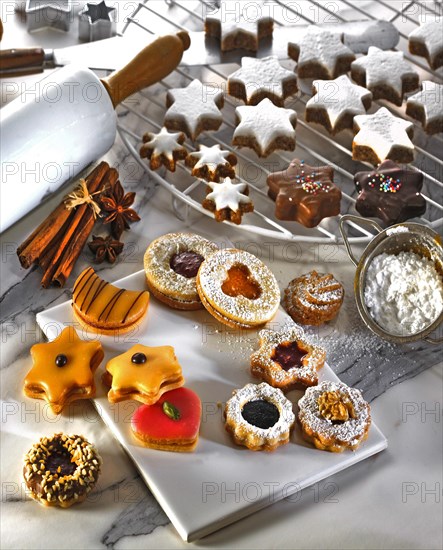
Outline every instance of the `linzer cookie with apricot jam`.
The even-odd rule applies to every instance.
[[[112,334],[126,332],[132,329],[143,317],[146,313],[148,308],[150,295],[148,291],[135,291],[119,288],[101,279],[90,266],[82,272],[76,281],[73,291],[73,307],[76,317],[88,328],[96,332],[104,334]]]

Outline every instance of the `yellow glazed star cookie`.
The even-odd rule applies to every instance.
[[[326,353],[321,347],[313,345],[306,340],[303,329],[298,325],[284,327],[281,331],[263,330],[259,332],[260,342],[260,349],[251,355],[251,373],[274,387],[279,388],[283,391],[288,391],[300,385],[311,386],[318,384],[318,376],[317,371],[324,366]]]
[[[181,387],[184,383],[181,367],[177,360],[173,347],[169,346],[150,347],[137,344],[124,353],[111,359],[106,366],[106,371],[103,376],[103,382],[110,387],[108,394],[108,400],[112,403],[130,399],[134,399],[146,404],[151,405],[158,401],[163,393]]]
[[[95,396],[94,373],[104,357],[102,346],[99,341],[82,341],[73,327],[69,326],[63,330],[57,338],[51,342],[32,345],[31,352],[33,366],[26,376],[24,383],[24,392],[27,397],[46,400],[55,414],[60,413],[64,406],[75,400],[88,399]]]

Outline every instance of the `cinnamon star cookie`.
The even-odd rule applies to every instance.
[[[426,58],[430,66],[434,70],[436,70],[443,65],[443,20],[437,20],[428,22],[421,25],[409,34],[409,50],[412,54]]]
[[[186,165],[192,168],[192,175],[198,178],[218,182],[225,177],[235,178],[235,171],[234,167],[237,163],[237,156],[230,151],[222,150],[219,143],[211,147],[207,147],[203,145],[199,145],[199,150],[189,154],[186,159]]]
[[[239,225],[241,222],[243,213],[252,212],[254,208],[252,201],[248,196],[249,192],[247,184],[243,183],[236,184],[232,183],[231,178],[226,178],[220,183],[208,182],[209,192],[202,204],[205,209],[212,211],[217,222],[221,222],[226,220]]]
[[[419,121],[423,125],[423,129],[429,134],[435,134],[443,131],[443,85],[427,80],[422,82],[422,90],[414,95],[409,97],[407,101],[406,114]]]
[[[144,144],[140,150],[140,154],[141,158],[146,158],[150,159],[150,166],[151,170],[157,170],[162,165],[166,167],[170,171],[174,172],[176,168],[176,161],[185,159],[187,156],[187,151],[183,144],[186,138],[184,132],[170,133],[163,127],[159,133],[146,133],[143,137]]]

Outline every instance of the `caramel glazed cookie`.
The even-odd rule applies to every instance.
[[[316,448],[333,452],[342,452],[346,449],[354,450],[367,438],[371,422],[370,405],[364,400],[360,391],[341,382],[323,381],[320,385],[306,389],[304,396],[298,401],[299,409],[298,419],[300,423],[304,439],[314,444]]]
[[[207,256],[217,251],[219,246],[198,235],[189,233],[171,233],[158,238],[149,245],[144,256],[144,267],[148,286],[155,297],[167,305],[175,309],[186,310],[195,310],[203,308],[196,286],[196,276],[200,266]]]

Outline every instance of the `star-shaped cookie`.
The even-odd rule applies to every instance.
[[[103,382],[110,387],[108,394],[108,399],[112,404],[129,399],[134,399],[150,405],[156,402],[163,393],[182,386],[184,382],[181,367],[176,358],[173,347],[169,346],[149,347],[137,343],[124,353],[113,358],[106,364],[106,371],[103,376]]]
[[[222,114],[219,109],[223,108],[224,102],[224,95],[222,89],[217,87],[203,84],[198,79],[194,79],[186,88],[170,89],[167,94],[167,106],[169,107],[165,115],[164,124],[167,129],[174,131],[182,131],[194,141],[202,131],[217,130],[222,123]]]
[[[192,175],[198,178],[205,179],[211,181],[219,182],[221,178],[230,177],[235,178],[235,169],[234,167],[237,163],[237,157],[230,151],[221,149],[220,144],[209,147],[200,144],[199,150],[189,154],[186,159],[186,165],[192,168]]]
[[[295,128],[297,120],[297,113],[291,109],[280,108],[275,106],[268,98],[264,98],[257,106],[241,106],[236,108],[236,115],[239,123],[234,132],[232,144],[241,147],[247,147],[251,148],[261,157],[266,157],[276,150],[294,151],[296,143],[296,135]]]
[[[313,83],[314,96],[306,103],[305,119],[309,122],[315,122],[321,124],[333,135],[345,129],[352,129],[354,116],[365,113],[370,108],[372,100],[372,93],[365,88],[352,83],[345,74],[333,80],[315,80]]]
[[[384,51],[376,47],[372,46],[368,49],[368,54],[354,61],[351,65],[351,76],[359,85],[364,86],[370,90],[373,94],[374,99],[385,99],[399,106],[402,104],[404,94],[416,90],[419,85],[419,75],[404,59],[403,52],[397,51]]]
[[[412,54],[426,58],[430,66],[434,70],[436,70],[443,65],[443,19],[428,22],[421,25],[409,34],[409,50]]]
[[[276,105],[280,107],[284,107],[284,100],[297,92],[297,78],[294,72],[288,70],[281,66],[276,56],[271,56],[260,59],[248,57],[243,57],[241,63],[242,67],[228,77],[228,93],[232,96],[242,100],[248,105],[257,105],[263,98],[268,98]]]
[[[354,118],[354,131],[356,134],[353,141],[352,146],[353,159],[370,162],[374,165],[377,165],[387,158],[402,163],[409,163],[413,161],[414,155],[414,146],[410,139],[413,135],[413,124],[391,114],[389,110],[382,106],[375,114],[369,115],[359,115]]]
[[[332,79],[348,71],[352,62],[355,58],[354,52],[342,43],[342,35],[338,33],[333,33],[327,30],[319,28],[315,26],[309,26],[304,34],[298,43],[288,42],[288,55],[297,62],[297,73],[299,78],[313,78]]]
[[[428,80],[422,82],[422,89],[423,90],[408,98],[406,110],[406,114],[422,123],[425,132],[432,134],[443,132],[443,85]]]
[[[202,203],[203,207],[213,212],[216,221],[222,222],[226,220],[239,225],[241,222],[243,214],[254,210],[253,204],[248,195],[249,191],[247,184],[245,183],[234,184],[228,176],[220,183],[208,182],[209,191],[205,199]]]
[[[222,0],[219,8],[207,13],[205,20],[205,31],[208,36],[212,36],[220,39],[221,47],[221,51],[228,51],[239,48],[257,52],[259,45],[259,41],[263,38],[272,36],[273,32],[274,23],[270,13],[269,5],[262,0],[257,0],[254,2],[240,2],[237,0]]]
[[[26,396],[38,399],[44,399],[49,405],[55,414],[60,413],[64,407],[72,401],[94,397],[95,391],[94,373],[103,359],[104,355],[100,341],[84,341],[79,338],[74,328],[70,326],[63,329],[60,335],[51,342],[36,344],[31,348],[31,356],[34,364],[24,380],[24,392]]]
[[[295,221],[307,227],[316,227],[322,219],[340,214],[341,190],[333,184],[334,171],[331,166],[311,167],[298,159],[294,159],[286,170],[270,174],[266,180],[269,188],[268,194],[276,203],[275,215],[277,219],[288,221]]]
[[[359,193],[356,203],[356,209],[363,217],[378,217],[387,225],[399,223],[424,214],[426,210],[426,201],[420,193],[423,183],[423,176],[418,170],[404,169],[391,160],[385,160],[376,170],[368,172],[359,172],[354,175],[354,182]]]
[[[325,350],[318,346],[313,345],[306,340],[303,329],[297,325],[286,325],[281,331],[265,330],[259,331],[259,350],[251,354],[251,373],[271,385],[284,391],[289,391],[301,385],[306,386],[314,386],[318,384],[318,370],[323,367],[326,356]]]
[[[140,156],[143,158],[150,158],[150,170],[156,170],[163,165],[170,171],[174,172],[176,168],[176,161],[180,159],[182,160],[186,158],[188,153],[183,144],[186,138],[183,132],[170,133],[163,127],[159,133],[146,133],[143,137],[143,144],[140,150]]]

